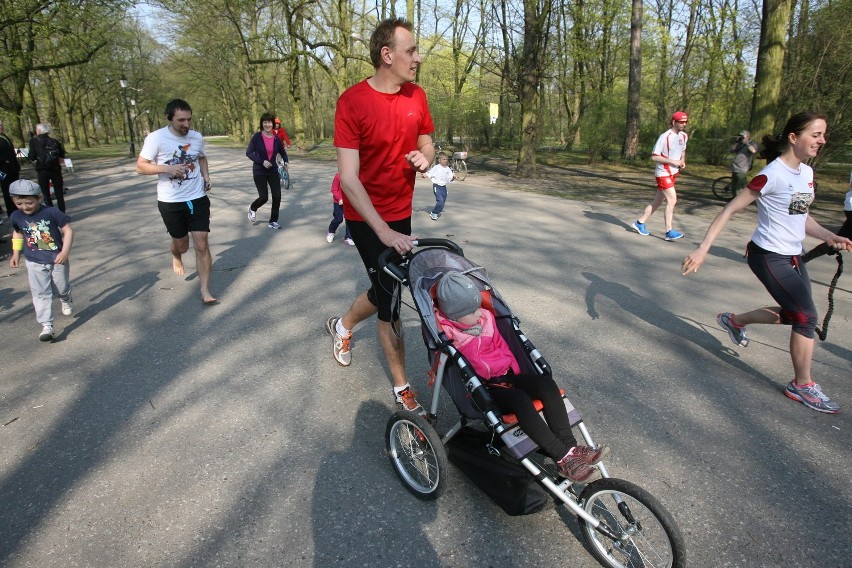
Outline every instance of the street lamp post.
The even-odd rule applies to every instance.
[[[136,157],[134,132],[133,127],[130,110],[127,98],[127,90],[129,86],[127,78],[123,75],[118,79],[122,90],[123,99],[126,115],[127,124],[128,128],[129,140],[130,157],[134,158]]]

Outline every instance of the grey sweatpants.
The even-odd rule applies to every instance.
[[[69,262],[62,264],[41,264],[27,260],[26,263],[30,287],[37,320],[40,325],[53,324],[52,305],[55,290],[61,301],[71,300],[70,269]]]

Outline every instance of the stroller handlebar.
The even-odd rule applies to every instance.
[[[403,284],[407,286],[407,273],[396,263],[405,257],[398,254],[394,248],[390,247],[382,251],[378,259],[378,266],[379,270],[388,274]],[[445,248],[457,254],[463,256],[463,249],[453,241],[447,239],[437,238],[421,238],[412,241],[413,246],[418,247],[436,247]]]

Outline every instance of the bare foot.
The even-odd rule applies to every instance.
[[[185,274],[185,270],[184,266],[180,257],[173,256],[173,269],[177,276],[182,276]]]
[[[212,305],[218,303],[218,300],[212,296],[209,292],[202,292],[202,300],[205,305]]]

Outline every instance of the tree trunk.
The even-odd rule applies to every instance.
[[[535,178],[537,174],[536,158],[539,130],[540,89],[545,72],[548,32],[552,4],[550,0],[524,0],[524,42],[521,61],[519,96],[521,107],[521,141],[516,174],[521,177]]]
[[[641,42],[642,22],[643,0],[632,0],[631,29],[631,36],[629,62],[628,97],[627,106],[627,130],[622,152],[623,159],[630,160],[635,160],[638,152],[640,123],[641,67],[642,62],[641,55]]]
[[[764,135],[773,133],[778,119],[776,111],[781,95],[782,74],[786,50],[786,38],[791,12],[792,0],[764,0],[760,42],[755,77],[755,85],[752,106],[752,134],[757,141]]]

